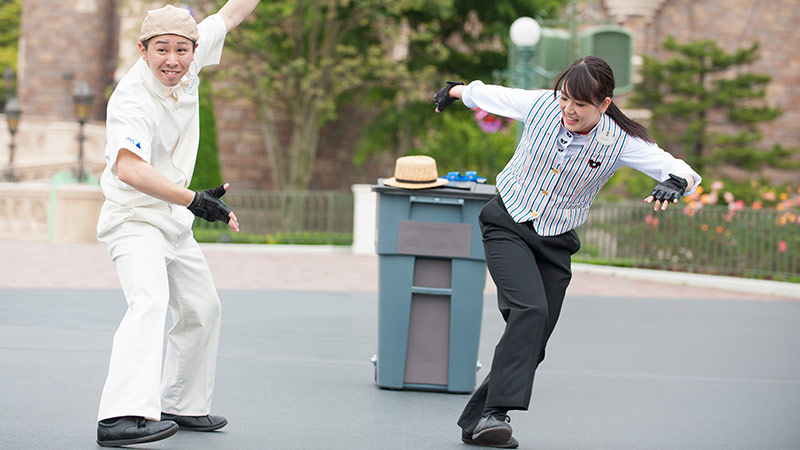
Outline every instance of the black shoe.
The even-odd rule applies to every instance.
[[[181,429],[195,431],[215,431],[227,425],[227,419],[221,416],[208,415],[202,416],[189,416],[175,415],[162,412],[161,416],[161,420],[168,420],[177,423]]]
[[[175,422],[169,421],[156,421],[148,420],[143,417],[131,416],[124,416],[103,420],[98,423],[97,436],[97,444],[101,446],[110,447],[129,445],[157,441],[172,436],[177,432],[179,427]]]
[[[519,442],[513,437],[510,437],[508,441],[502,444],[490,445],[485,445],[476,441],[471,438],[472,434],[462,430],[462,434],[461,439],[463,443],[470,445],[483,446],[487,446],[495,448],[516,448],[519,446]]]
[[[510,424],[510,419],[506,414],[494,412],[483,416],[479,421],[475,428],[471,437],[473,441],[481,445],[490,446],[504,445],[511,441],[512,430]]]

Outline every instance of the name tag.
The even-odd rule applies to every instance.
[[[616,139],[615,138],[611,133],[609,130],[604,130],[606,131],[599,132],[596,139],[601,145],[612,145]]]

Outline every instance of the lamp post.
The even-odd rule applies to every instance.
[[[16,75],[14,71],[11,67],[7,67],[3,73],[3,84],[5,96],[5,101],[11,97],[11,92],[13,92],[16,78]]]
[[[73,93],[73,98],[76,116],[80,125],[78,139],[79,146],[78,163],[78,167],[76,173],[77,182],[82,183],[86,175],[84,167],[84,142],[86,138],[84,134],[84,124],[88,121],[91,114],[91,108],[94,95],[85,82],[79,82]]]
[[[510,37],[514,47],[514,51],[515,59],[514,64],[511,68],[511,82],[514,87],[525,89],[532,89],[535,79],[535,75],[533,66],[533,62],[535,54],[535,47],[538,43],[541,37],[541,28],[537,21],[529,17],[520,17],[513,22],[510,28]]]
[[[7,67],[3,72],[2,76],[3,78],[3,106],[13,95],[16,76],[14,71],[11,67]]]
[[[13,182],[18,180],[13,163],[15,147],[15,135],[17,131],[19,122],[19,118],[21,114],[21,110],[19,102],[16,97],[12,97],[7,100],[4,108],[4,112],[6,116],[10,136],[9,145],[9,161],[6,173],[5,174],[5,180]]]
[[[535,77],[535,71],[533,65],[535,53],[535,47],[538,43],[541,37],[541,28],[537,21],[529,17],[520,17],[513,22],[510,28],[510,37],[514,47],[513,52],[514,56],[512,65],[510,68],[510,80],[513,87],[525,89],[530,89],[534,87]],[[523,132],[523,128],[522,124],[518,124],[518,142],[521,137]]]

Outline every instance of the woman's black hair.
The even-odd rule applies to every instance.
[[[612,99],[615,83],[612,68],[602,59],[595,56],[586,56],[576,60],[563,72],[559,76],[553,85],[554,97],[558,95],[558,90],[564,86],[568,86],[570,97],[576,100],[589,103],[596,106],[600,105],[606,97]],[[648,133],[647,128],[629,118],[612,101],[605,112],[627,133],[648,142],[655,143]]]

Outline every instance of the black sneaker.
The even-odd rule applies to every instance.
[[[503,413],[494,412],[486,414],[481,418],[475,428],[471,437],[473,441],[481,445],[488,446],[492,446],[505,445],[511,440],[512,430],[509,416]]]
[[[160,440],[172,436],[177,432],[179,427],[175,422],[169,421],[156,421],[148,420],[143,417],[133,416],[122,416],[103,420],[98,422],[97,437],[97,444],[106,447],[112,447],[151,442]]]
[[[514,437],[510,437],[508,441],[502,444],[488,445],[488,447],[499,448],[517,448],[519,445],[519,443]],[[461,439],[463,443],[470,445],[483,446],[487,446],[476,441],[472,438],[472,434],[462,430],[462,434]]]
[[[188,416],[176,415],[162,412],[161,417],[162,421],[166,420],[176,422],[182,430],[199,431],[215,431],[227,425],[227,419],[222,416],[207,415],[203,416]]]

